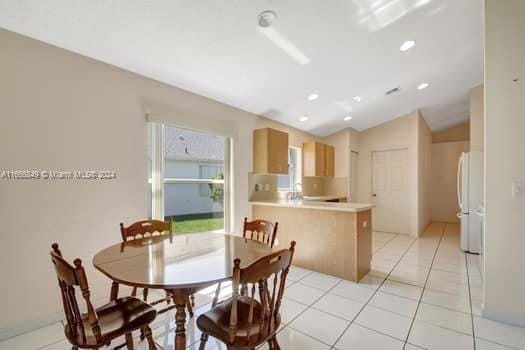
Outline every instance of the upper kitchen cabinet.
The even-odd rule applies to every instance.
[[[334,146],[329,145],[325,145],[325,176],[332,177],[334,176],[335,172],[335,150]]]
[[[270,128],[254,129],[253,138],[253,173],[278,174],[288,174],[288,133]]]
[[[335,150],[333,146],[324,144],[319,142],[310,142],[306,143],[303,143],[303,176],[326,176],[333,177],[335,172]]]

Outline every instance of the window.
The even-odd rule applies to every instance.
[[[157,133],[152,132],[152,141],[151,148],[157,152],[151,152],[151,174],[155,174],[155,169],[163,176],[152,176],[152,192],[155,198],[152,202],[153,217],[162,217],[166,220],[173,219],[174,223],[174,232],[195,232],[225,230],[225,214],[227,201],[224,194],[228,176],[225,172],[229,163],[229,150],[230,140],[225,137],[209,133],[199,132],[168,125],[152,124],[151,128],[158,128]]]
[[[295,184],[301,183],[302,177],[301,148],[291,147],[288,150],[288,154],[289,174],[285,175],[278,175],[278,191],[293,191]]]

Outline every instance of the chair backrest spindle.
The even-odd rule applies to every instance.
[[[93,334],[97,340],[101,340],[101,330],[98,321],[98,317],[92,304],[90,298],[90,294],[88,282],[86,274],[80,259],[74,259],[74,267],[64,259],[57,243],[53,243],[50,255],[56,271],[66,317],[68,324],[67,326],[72,335],[78,335],[79,331],[84,341],[86,337],[81,314],[75,294],[75,287],[79,286],[87,308],[87,318]]]
[[[234,343],[238,319],[238,301],[241,296],[239,295],[240,286],[252,284],[252,287],[248,297],[250,297],[246,339],[246,343],[252,343],[252,328],[254,327],[254,313],[257,302],[260,306],[260,311],[259,320],[255,322],[259,328],[257,332],[253,332],[256,336],[265,338],[276,331],[280,321],[279,311],[284,291],[286,278],[292,261],[296,243],[293,240],[289,249],[282,250],[261,258],[245,268],[240,268],[240,260],[236,259],[234,263],[232,283],[233,290],[232,297],[232,305],[230,315],[229,335],[231,343]],[[256,287],[257,283],[259,287],[259,301],[256,301]],[[268,280],[270,280],[272,286],[270,291],[268,285]]]
[[[136,222],[127,227],[125,227],[123,223],[120,223],[120,227],[122,239],[125,242],[129,240],[139,239],[143,238],[150,237],[157,235],[169,234],[171,238],[173,234],[173,222],[171,218],[168,222],[157,220],[144,220]]]
[[[273,247],[275,242],[278,227],[278,223],[273,223],[269,221],[257,219],[249,222],[245,216],[243,227],[243,237],[248,238],[262,242],[266,244],[271,247]]]

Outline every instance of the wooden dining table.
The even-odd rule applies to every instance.
[[[189,295],[220,282],[232,279],[233,262],[238,257],[241,261],[241,267],[247,266],[261,257],[269,254],[274,250],[264,244],[235,235],[215,233],[191,233],[189,234],[167,235],[133,240],[113,245],[98,252],[93,259],[94,266],[113,281],[110,296],[111,300],[115,300],[118,295],[119,284],[142,288],[166,290],[172,296],[176,306],[175,321],[176,325],[175,336],[175,350],[182,350],[186,348],[186,302]]]

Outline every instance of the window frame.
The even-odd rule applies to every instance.
[[[294,168],[293,166],[294,172],[290,174],[290,169],[292,169],[291,165],[292,164],[288,163],[289,167],[289,172],[287,175],[281,174],[277,176],[286,176],[290,177],[290,188],[285,188],[279,187],[279,179],[277,179],[277,192],[292,192],[296,183],[302,183],[302,147],[288,146],[288,155],[290,152],[290,150],[295,150],[297,154],[296,165]],[[290,162],[290,156],[289,159]]]
[[[212,132],[191,129],[172,124],[149,122],[150,133],[151,153],[151,176],[149,181],[151,186],[151,219],[164,220],[164,184],[222,184],[224,192],[223,206],[224,210],[224,231],[228,233],[231,232],[231,208],[233,207],[230,188],[232,181],[231,177],[232,171],[232,154],[233,142],[231,137]],[[175,127],[197,132],[207,133],[224,137],[225,141],[225,149],[223,165],[223,174],[224,179],[208,179],[186,178],[163,178],[165,163],[164,152],[165,130],[165,126]]]

